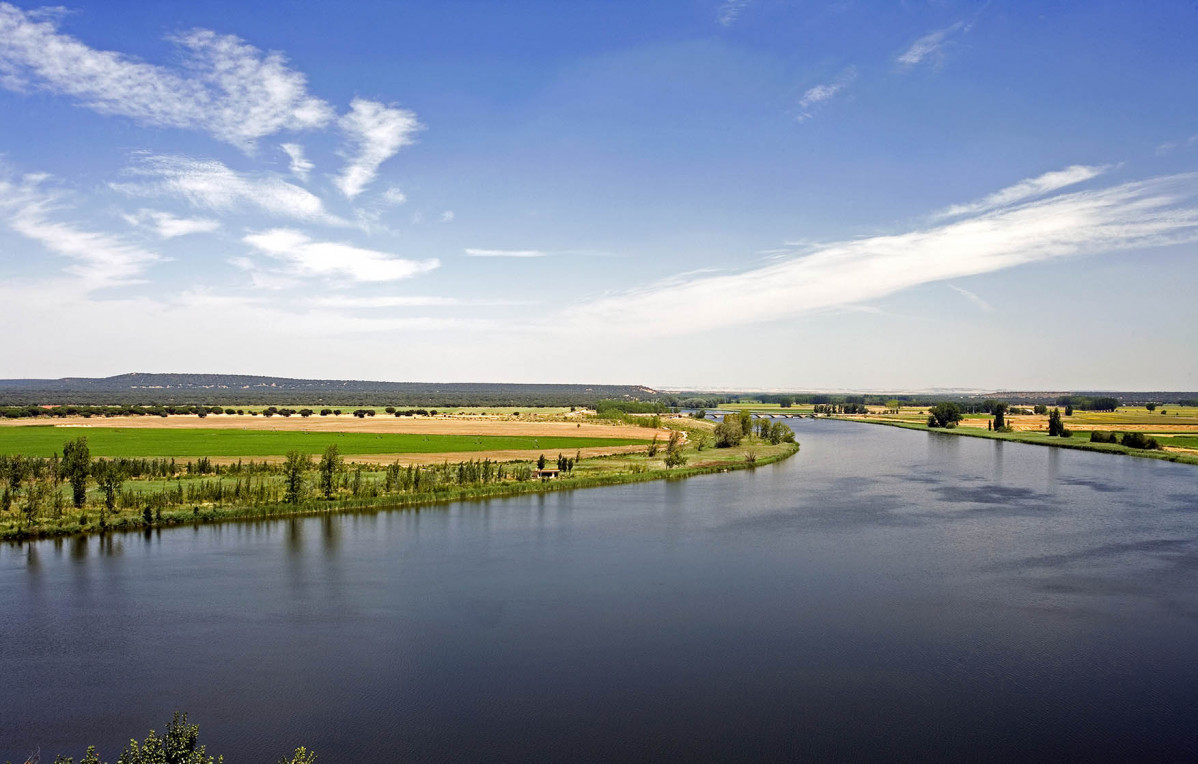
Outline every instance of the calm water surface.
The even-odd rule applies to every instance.
[[[0,547],[0,761],[33,751],[78,755],[91,742],[112,758],[129,736],[162,727],[173,709],[189,710],[210,750],[237,762],[273,762],[299,743],[317,749],[323,762],[556,758],[979,758],[1194,759],[1198,754],[1198,467],[830,421],[795,423],[803,449],[793,460],[748,472],[458,505],[440,509],[224,525]]]

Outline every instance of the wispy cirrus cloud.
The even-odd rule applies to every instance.
[[[954,37],[969,31],[972,25],[965,22],[958,22],[947,27],[932,32],[921,37],[896,58],[897,62],[908,67],[913,67],[929,59],[938,60],[942,53],[944,46]]]
[[[284,143],[279,146],[288,156],[290,161],[289,166],[290,172],[302,181],[307,181],[314,166],[312,162],[306,158],[304,149],[302,145],[294,143]]]
[[[547,256],[549,253],[539,250],[528,249],[518,250],[466,248],[464,251],[467,256],[474,257],[496,257],[519,258],[537,258]]]
[[[27,13],[9,3],[0,3],[0,86],[16,91],[41,90],[74,98],[82,105],[102,114],[125,116],[146,125],[200,130],[245,150],[252,150],[260,138],[284,130],[304,130],[324,126],[334,118],[334,111],[326,102],[307,93],[306,76],[288,67],[285,57],[276,52],[265,53],[235,36],[197,29],[169,38],[183,51],[182,67],[174,68],[145,63],[113,51],[98,50],[57,30],[59,15]]]
[[[838,95],[856,79],[856,67],[849,66],[830,82],[818,84],[808,89],[799,101],[799,107],[803,110],[797,121],[804,121],[812,117],[811,109],[817,105],[830,100]]]
[[[533,304],[526,301],[491,299],[471,299],[437,296],[394,296],[360,297],[339,295],[319,298],[312,301],[313,305],[323,308],[350,309],[374,309],[428,307],[467,307],[516,306]]]
[[[1038,197],[1057,190],[1096,178],[1111,169],[1110,165],[1096,166],[1074,165],[1063,169],[1045,173],[1034,178],[1027,179],[989,195],[978,201],[950,207],[934,215],[941,218],[979,213]]]
[[[595,331],[671,335],[773,321],[866,302],[922,284],[981,274],[1055,258],[1198,241],[1198,173],[1153,178],[1089,191],[1075,191],[990,209],[963,219],[905,233],[829,243],[768,266],[739,273],[669,282],[596,299],[566,312],[555,325],[570,331],[589,328]]]
[[[208,233],[218,230],[221,224],[218,220],[207,218],[182,218],[167,212],[147,209],[142,208],[135,213],[128,214],[121,216],[132,225],[150,229],[163,239],[169,239],[181,236],[202,233]]]
[[[388,106],[377,102],[356,97],[351,103],[351,111],[338,119],[338,126],[348,139],[351,146],[344,152],[348,162],[341,173],[333,181],[346,197],[352,198],[361,193],[376,176],[380,165],[403,147],[414,142],[414,135],[422,127],[413,112]]]
[[[74,262],[64,270],[82,280],[84,289],[95,289],[137,282],[148,267],[165,259],[159,254],[129,243],[111,234],[89,230],[73,222],[65,222],[56,218],[66,207],[59,192],[44,189],[45,176],[31,175],[17,181],[0,179],[0,214],[11,230],[40,244],[52,253],[69,258]]]
[[[978,295],[971,291],[950,283],[945,286],[963,296],[984,312],[989,313],[994,312],[994,307],[989,303]]]
[[[1156,155],[1164,155],[1181,148],[1186,148],[1198,146],[1198,133],[1186,139],[1182,140],[1165,142],[1159,145],[1156,150]]]
[[[724,0],[719,7],[717,14],[717,22],[721,25],[727,27],[735,23],[741,16],[751,3],[751,0]]]
[[[354,282],[382,282],[406,279],[436,269],[440,264],[437,259],[415,260],[402,258],[383,252],[362,248],[339,242],[317,241],[294,229],[278,228],[244,236],[243,241],[261,253],[290,266],[285,275],[292,276],[319,276],[343,279]]]
[[[218,161],[171,155],[145,155],[125,173],[142,181],[111,183],[113,189],[133,196],[182,198],[194,206],[220,212],[229,212],[250,208],[276,216],[335,225],[346,225],[345,221],[327,212],[321,199],[305,189],[269,175],[250,175],[237,172]]]

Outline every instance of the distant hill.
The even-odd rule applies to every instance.
[[[59,404],[186,404],[209,403],[275,404],[398,405],[462,406],[539,405],[547,406],[584,405],[602,399],[652,400],[661,394],[645,386],[476,383],[433,383],[303,379],[245,375],[132,373],[103,378],[19,379],[0,380],[0,405]]]

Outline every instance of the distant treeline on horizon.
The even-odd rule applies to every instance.
[[[942,402],[955,402],[966,412],[988,411],[996,402],[1030,405],[1042,404],[1072,407],[1079,410],[1113,410],[1117,407],[1150,403],[1198,406],[1198,392],[1115,392],[1066,394],[1054,393],[991,393],[983,395],[939,394],[840,394],[806,393],[781,394],[739,393],[681,393],[662,396],[659,400],[665,404],[685,408],[715,408],[756,403],[779,405],[784,408],[796,405],[846,405],[885,406],[927,407]]]
[[[664,413],[675,408],[715,408],[740,404],[817,405],[929,406],[946,401],[958,403],[965,411],[984,410],[987,402],[1000,401],[1013,404],[1070,406],[1080,410],[1109,410],[1114,407],[1150,403],[1198,406],[1198,392],[1145,392],[1085,391],[1064,394],[1059,392],[996,392],[972,395],[953,393],[896,393],[840,394],[809,392],[780,393],[720,392],[664,392],[638,385],[377,382],[357,380],[321,380],[221,374],[128,374],[104,378],[22,379],[0,380],[0,416],[29,416],[16,410],[40,406],[105,407],[140,407],[153,409],[145,413],[195,413],[186,407],[265,406],[283,404],[296,406],[385,407],[534,407],[583,406],[624,413]]]
[[[24,379],[0,380],[0,406],[61,405],[214,406],[218,404],[261,405],[283,404],[306,406],[428,406],[446,408],[465,406],[568,406],[591,405],[604,398],[631,400],[652,399],[661,394],[654,389],[637,385],[379,382],[358,380],[319,380],[239,375],[199,374],[128,374],[104,378]]]

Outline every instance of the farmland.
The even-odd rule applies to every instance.
[[[602,417],[586,412],[561,410],[532,416],[522,412],[466,413],[419,416],[378,416],[276,417],[244,415],[198,416],[109,416],[11,420],[0,426],[0,473],[3,477],[0,538],[25,538],[245,518],[426,505],[455,500],[604,485],[743,468],[784,458],[798,451],[787,428],[749,432],[730,447],[710,448],[715,424],[686,417]]]
[[[862,415],[836,415],[841,419],[987,438],[1135,456],[1193,464],[1198,464],[1198,408],[1172,405],[1151,412],[1142,407],[1121,407],[1109,412],[1075,411],[1061,421],[1072,433],[1067,437],[1048,436],[1048,414],[1008,413],[1005,420],[1010,432],[997,432],[987,429],[993,418],[986,414],[965,414],[956,427],[948,429],[929,428],[926,423],[928,409],[921,407],[905,407],[890,413],[879,407],[870,407],[870,413]],[[1139,433],[1157,440],[1161,446],[1159,451],[1128,447],[1117,443],[1091,443],[1091,432],[1108,433]]]
[[[93,455],[104,457],[256,457],[279,456],[293,450],[316,454],[335,444],[343,454],[353,455],[457,453],[507,451],[564,450],[635,445],[642,439],[562,436],[442,434],[430,433],[396,433],[188,428],[168,428],[23,426],[0,429],[0,454],[47,457],[62,450],[64,440],[85,435]]]

